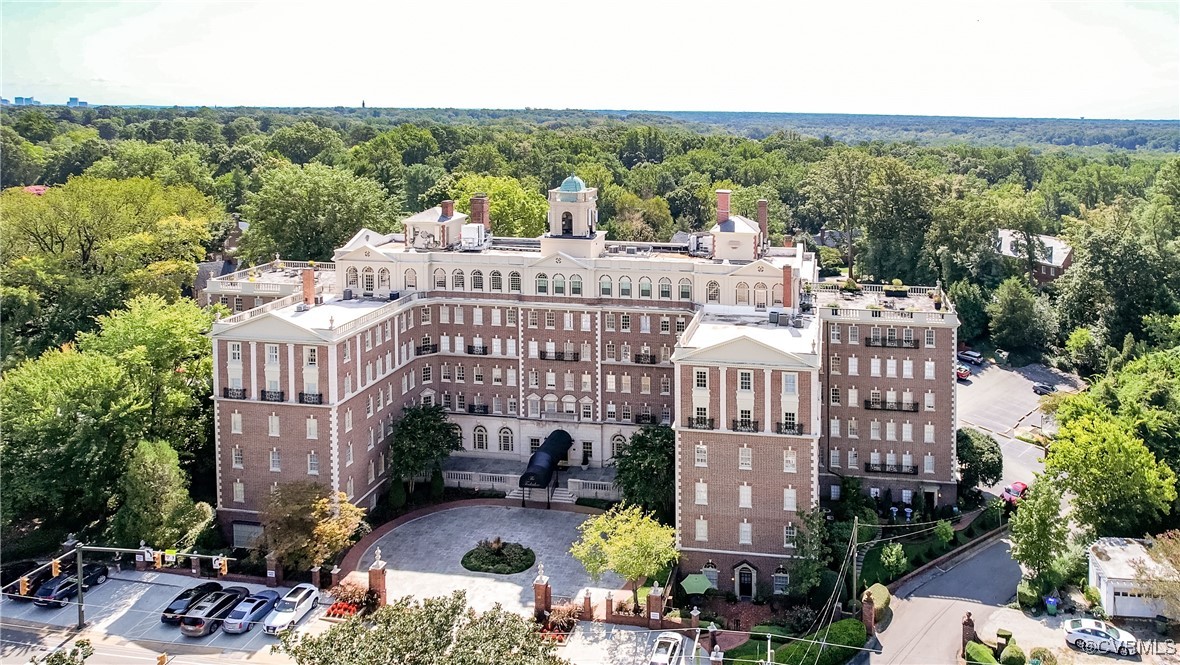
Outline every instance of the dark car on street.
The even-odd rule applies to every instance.
[[[246,587],[232,586],[205,596],[187,612],[180,622],[181,632],[188,637],[201,637],[209,634],[218,628],[237,603],[250,593]]]
[[[207,582],[185,590],[176,597],[164,610],[161,615],[161,622],[175,625],[180,623],[181,619],[205,596],[222,589],[221,585],[215,582]]]
[[[272,610],[280,597],[278,592],[268,589],[253,594],[238,603],[223,622],[221,627],[224,633],[243,633],[248,632],[257,624],[261,623]]]
[[[53,578],[40,585],[34,596],[34,603],[39,606],[64,607],[69,599],[77,595],[79,591],[78,587],[79,581],[75,571],[70,571]],[[87,588],[104,583],[107,579],[109,571],[105,564],[93,563],[88,563],[83,565],[81,584],[83,588]]]

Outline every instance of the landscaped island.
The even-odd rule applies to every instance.
[[[489,540],[481,540],[474,549],[467,552],[463,557],[461,562],[464,568],[472,571],[499,574],[515,574],[531,568],[535,561],[535,553],[530,549],[518,543],[504,542],[498,536]]]

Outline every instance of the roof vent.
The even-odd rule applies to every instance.
[[[629,255],[636,255],[637,253],[637,248],[635,247],[627,247],[625,252]]]

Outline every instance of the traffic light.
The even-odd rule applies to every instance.
[[[28,577],[21,577],[19,581],[19,592],[21,596],[29,596],[29,581]]]
[[[227,558],[223,557],[219,557],[219,566],[220,574],[224,575],[228,574],[228,562]]]
[[[51,568],[52,576],[55,577],[59,576],[61,573],[61,568],[60,563],[58,559],[54,559],[51,563]]]
[[[157,656],[157,662],[156,660],[157,665],[166,665],[167,663],[168,657],[166,653],[162,653]]]
[[[154,566],[158,569],[163,567],[163,551],[154,551],[153,554]]]

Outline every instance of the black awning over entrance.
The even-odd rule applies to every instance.
[[[567,454],[573,443],[572,438],[565,430],[558,429],[551,432],[536,452],[532,454],[525,471],[519,478],[519,487],[523,489],[530,488],[548,488],[551,482],[559,461],[566,459]]]

